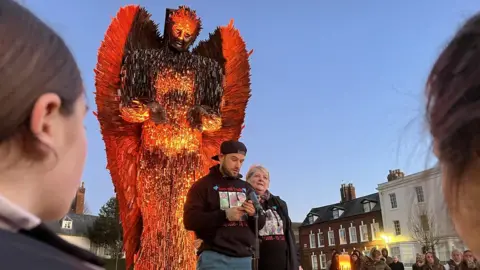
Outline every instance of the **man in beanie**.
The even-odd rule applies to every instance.
[[[194,231],[197,237],[203,241],[198,250],[200,256],[197,263],[197,270],[235,269],[244,270],[251,269],[251,259],[255,241],[254,222],[255,208],[252,202],[247,199],[247,194],[251,191],[251,187],[241,179],[240,170],[245,158],[247,150],[243,143],[236,141],[224,141],[221,146],[219,155],[213,157],[213,159],[219,161],[219,165],[213,166],[208,174],[194,183],[188,193],[184,208],[184,224],[186,229]],[[265,216],[259,214],[259,230],[265,225]]]

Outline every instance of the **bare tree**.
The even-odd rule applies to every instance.
[[[413,239],[421,245],[423,253],[430,251],[435,254],[435,247],[439,242],[441,238],[439,234],[437,223],[435,219],[435,214],[428,210],[425,205],[420,205],[413,203],[408,223],[409,230]]]

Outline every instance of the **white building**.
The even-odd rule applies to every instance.
[[[88,233],[88,230],[93,224],[97,217],[93,215],[85,214],[85,195],[86,191],[83,181],[81,185],[78,189],[75,197],[72,203],[70,211],[63,219],[54,222],[50,222],[46,224],[52,231],[68,242],[84,249],[90,251],[98,256],[105,258],[110,258],[109,250],[90,242],[92,241],[87,237]]]
[[[455,247],[462,250],[465,248],[461,240],[458,238],[446,209],[446,207],[441,189],[441,176],[439,168],[435,168],[418,173],[406,176],[399,170],[395,170],[391,171],[387,178],[387,182],[379,184],[377,190],[379,191],[385,238],[392,256],[397,255],[405,264],[405,266],[410,266],[415,262],[416,254],[422,252],[422,246],[428,241],[435,242],[435,252],[441,261],[447,261],[450,257],[451,252]]]

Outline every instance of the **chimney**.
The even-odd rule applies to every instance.
[[[81,215],[84,214],[85,193],[85,191],[84,182],[82,182],[80,187],[78,189],[74,200],[71,209],[73,213]]]
[[[352,200],[356,199],[356,195],[355,188],[352,183],[349,183],[347,187],[348,192],[350,200]]]
[[[348,183],[350,184],[342,184],[340,189],[341,197],[341,203],[356,199],[355,187],[354,187],[352,183]]]
[[[389,170],[389,173],[387,177],[388,182],[396,180],[401,179],[405,176],[403,172],[399,169],[394,169],[396,170]]]

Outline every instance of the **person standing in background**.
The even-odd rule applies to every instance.
[[[259,232],[259,237],[261,238],[260,251],[259,270],[268,270],[272,269],[279,270],[295,270],[302,269],[300,265],[300,258],[295,241],[291,220],[288,214],[288,208],[286,202],[279,197],[274,195],[269,191],[270,183],[270,175],[268,170],[264,166],[257,165],[250,168],[246,175],[246,181],[252,186],[256,193],[260,198],[260,202],[265,212],[266,221],[264,226]]]
[[[359,254],[358,250],[354,250],[351,255],[350,257],[351,263],[351,269],[354,270],[361,270],[362,268],[362,258],[360,256],[360,252]]]
[[[373,247],[370,252],[370,257],[366,257],[363,266],[363,270],[390,270],[390,268],[382,258],[382,252],[374,247]]]
[[[386,264],[389,265],[392,263],[393,263],[393,258],[389,256],[388,251],[386,248],[383,248],[381,251],[382,255],[382,259],[385,260]]]
[[[460,265],[462,262],[463,255],[462,254],[458,249],[456,249],[452,251],[451,255],[451,259],[444,265],[445,269],[446,270],[460,270]]]
[[[417,254],[416,257],[416,261],[414,265],[413,263],[412,270],[421,270],[423,266],[425,263],[425,256],[422,254]]]
[[[465,250],[463,256],[463,261],[460,266],[460,269],[463,270],[476,270],[480,269],[480,268],[473,254],[470,250]]]
[[[388,266],[392,269],[390,270],[404,270],[404,265],[403,263],[399,261],[398,256],[394,256],[392,260],[393,260],[391,264]]]

